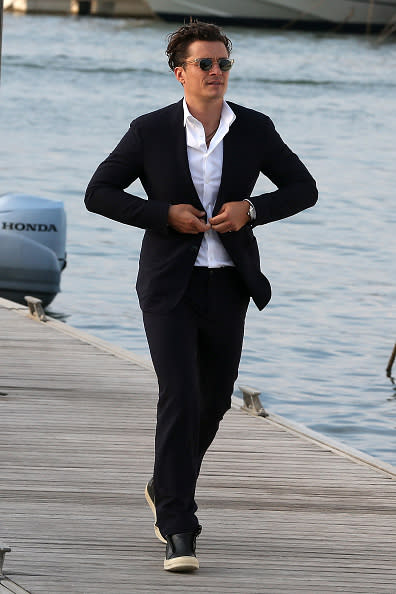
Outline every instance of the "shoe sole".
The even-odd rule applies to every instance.
[[[190,572],[199,569],[199,563],[197,557],[187,556],[183,556],[167,560],[166,558],[164,561],[164,570],[168,571],[181,572]]]
[[[154,516],[154,531],[156,536],[162,543],[167,544],[166,540],[162,535],[157,525],[156,524],[157,518],[156,513],[156,509],[153,501],[150,496],[148,492],[147,486],[146,484],[145,491],[145,498]]]

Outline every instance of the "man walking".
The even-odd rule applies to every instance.
[[[145,230],[136,285],[150,351],[159,384],[154,473],[146,488],[146,498],[156,517],[155,531],[158,538],[167,544],[164,568],[171,571],[191,571],[200,567],[195,552],[195,541],[201,530],[196,514],[195,489],[204,455],[216,435],[221,419],[230,406],[241,354],[246,310],[251,296],[259,309],[263,309],[271,297],[270,283],[261,272],[257,243],[251,228],[293,215],[315,204],[317,197],[315,181],[295,154],[285,145],[267,116],[224,100],[232,65],[230,41],[216,25],[193,22],[182,26],[169,37],[167,52],[170,67],[184,90],[184,98],[177,103],[137,118],[115,149],[98,168],[88,186],[85,200],[88,210]],[[250,196],[260,173],[268,177],[279,189],[259,196]],[[148,200],[124,192],[137,177],[142,181]]]

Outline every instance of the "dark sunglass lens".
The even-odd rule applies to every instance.
[[[228,71],[230,70],[232,66],[232,61],[229,59],[223,58],[218,61],[219,67],[221,70],[222,71]]]
[[[207,71],[211,70],[213,63],[212,59],[208,58],[204,58],[200,60],[199,64],[201,69],[205,71]]]

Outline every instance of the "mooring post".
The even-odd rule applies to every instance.
[[[78,0],[78,14],[81,16],[86,16],[91,14],[91,0]]]
[[[392,367],[396,357],[396,342],[395,344],[386,369],[387,377],[391,377]]]

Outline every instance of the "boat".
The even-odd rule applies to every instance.
[[[386,26],[396,18],[396,0],[333,0],[330,2],[326,0],[276,0],[277,5],[285,7],[293,6],[302,15],[307,14],[320,19],[325,22],[342,25],[352,28],[382,28]]]
[[[294,8],[278,6],[276,3],[257,0],[212,0],[193,1],[183,0],[147,0],[154,13],[161,18],[168,21],[185,21],[192,17],[205,21],[215,22],[219,24],[256,25],[269,25],[278,26],[302,17]]]
[[[62,202],[24,194],[16,194],[10,193],[0,196],[0,296],[25,305],[25,296],[32,296],[42,300],[43,306],[49,305],[60,290],[61,271],[66,267],[66,216]]]
[[[253,0],[147,0],[148,4],[157,15],[165,20],[183,22],[192,17],[219,24],[226,24],[250,26],[268,26],[277,27],[288,26],[292,28],[328,30],[335,26],[341,26],[343,30],[364,31],[370,29],[375,30],[382,29],[396,20],[396,0],[273,0],[269,1]]]

